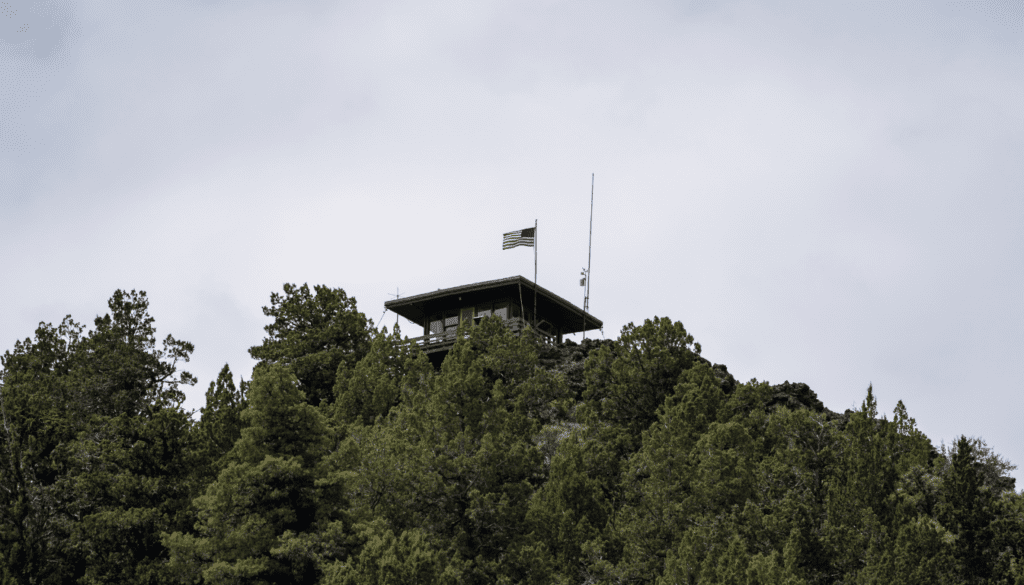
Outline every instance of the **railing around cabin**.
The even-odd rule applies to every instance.
[[[423,350],[427,351],[435,349],[442,349],[447,346],[453,345],[456,340],[458,333],[457,329],[450,329],[446,331],[433,333],[413,338],[407,338],[404,342],[420,346]],[[516,317],[504,319],[506,325],[514,332],[519,332],[526,328],[528,324],[524,319]],[[555,336],[536,328],[531,329],[549,343],[555,341]],[[462,335],[466,335],[466,330],[464,330]]]

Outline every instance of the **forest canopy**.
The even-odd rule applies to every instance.
[[[0,584],[442,583],[1015,584],[1024,583],[1024,497],[1015,491],[1011,465],[981,439],[962,436],[951,445],[934,445],[899,401],[893,413],[880,413],[870,385],[858,409],[832,413],[804,383],[737,382],[724,365],[711,363],[682,323],[660,316],[625,326],[616,339],[548,344],[528,332],[514,335],[497,316],[465,327],[438,370],[398,329],[377,331],[342,288],[286,284],[265,309],[267,336],[249,349],[258,363],[250,380],[236,384],[228,364],[208,386],[205,404],[197,414],[183,409],[184,388],[198,382],[185,370],[194,346],[169,335],[159,341],[146,292],[116,291],[90,329],[67,316],[58,326],[44,323],[0,357]]]

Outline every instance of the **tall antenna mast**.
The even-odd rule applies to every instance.
[[[585,283],[584,316],[584,324],[583,339],[586,340],[586,316],[589,311],[589,296],[591,280],[591,272],[592,232],[593,212],[594,178],[594,173],[592,173],[591,207],[590,216],[590,222],[588,246],[588,264],[585,277],[586,279]]]
[[[394,294],[388,293],[389,295],[394,297],[395,299],[396,300],[400,298],[400,292],[398,287],[396,287],[396,293]],[[399,320],[399,316],[396,312],[396,327],[398,326]],[[385,307],[385,314],[387,309]],[[382,313],[382,317],[383,319],[383,315]]]

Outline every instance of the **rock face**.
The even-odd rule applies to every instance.
[[[587,339],[578,344],[571,340],[567,340],[560,344],[554,345],[540,345],[539,360],[541,366],[550,371],[564,374],[569,388],[576,400],[582,399],[586,384],[584,376],[584,362],[591,352],[603,346],[613,344],[613,340],[603,340]]]
[[[563,373],[570,389],[577,400],[581,399],[586,386],[584,375],[584,363],[591,352],[603,346],[613,344],[613,340],[587,339],[578,344],[571,340],[555,345],[541,345],[539,359],[542,367],[551,371]],[[773,393],[767,407],[772,408],[785,406],[791,409],[808,409],[818,412],[827,412],[837,419],[841,416],[826,409],[815,393],[807,384],[786,381],[772,386]],[[736,389],[738,382],[724,364],[714,364],[700,357],[698,359],[712,366],[723,391],[728,395]]]
[[[771,408],[778,406],[786,406],[792,409],[806,408],[818,412],[824,412],[825,408],[823,404],[809,386],[803,383],[792,383],[788,381],[772,386],[773,394],[767,406]]]

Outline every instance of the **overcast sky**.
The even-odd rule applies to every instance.
[[[58,1],[0,0],[0,351],[67,314],[89,325],[116,288],[147,290],[158,330],[195,343],[188,408],[202,407],[204,389],[226,361],[243,378],[252,373],[247,348],[261,342],[269,295],[287,282],[342,286],[372,320],[393,326],[395,314],[381,315],[390,293],[410,294],[519,274],[532,278],[532,249],[500,250],[501,233],[539,223],[539,284],[582,305],[579,271],[586,265],[591,173],[596,173],[591,311],[605,322],[604,337],[615,338],[625,324],[664,315],[684,323],[712,362],[725,363],[739,380],[805,381],[833,411],[858,406],[870,382],[888,414],[900,398],[934,442],[978,435],[1016,464],[1024,464],[1022,366],[1024,337],[1024,9],[1017,0],[801,2],[584,2],[550,1],[484,2]]]

